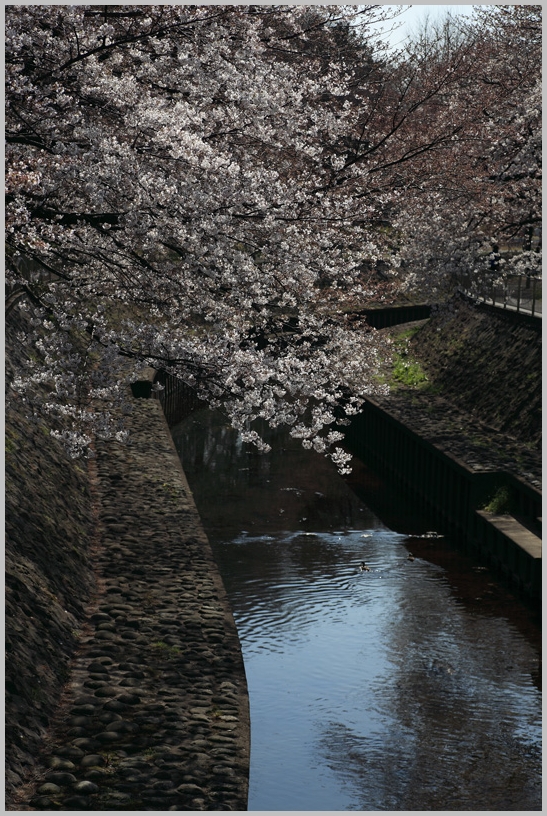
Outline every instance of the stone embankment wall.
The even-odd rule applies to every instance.
[[[7,521],[6,576],[8,588],[6,627],[8,691],[6,709],[7,810],[246,810],[249,760],[249,712],[245,674],[237,632],[221,580],[158,401],[135,399],[129,444],[99,443],[96,459],[87,464],[69,461],[42,426],[30,424],[16,402],[7,412]],[[8,330],[8,357],[23,353],[15,341],[16,324]]]
[[[542,350],[540,320],[536,319],[534,326],[511,313],[490,310],[474,306],[464,297],[454,299],[449,310],[437,311],[412,340],[413,353],[420,360],[439,393],[473,418],[538,450],[542,427]]]
[[[68,462],[66,455],[44,426],[28,420],[21,404],[11,402],[6,409],[5,432],[5,502],[6,524],[5,561],[6,596],[5,610],[6,684],[5,720],[6,726],[6,790],[9,803],[13,794],[34,767],[39,748],[54,715],[61,690],[69,678],[71,657],[78,641],[79,630],[85,618],[86,604],[95,590],[92,551],[94,525],[92,493],[86,463]],[[25,356],[25,349],[16,340],[17,331],[26,329],[24,323],[15,312],[6,332],[6,371],[9,382],[15,364]]]

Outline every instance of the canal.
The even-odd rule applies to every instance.
[[[240,440],[221,415],[201,409],[171,430],[226,587],[240,636],[248,682],[251,714],[251,754],[249,810],[541,810],[541,632],[534,616],[468,556],[458,552],[363,463],[356,460],[352,476],[345,482],[326,458],[306,450],[283,431],[267,432],[273,450],[265,456]]]

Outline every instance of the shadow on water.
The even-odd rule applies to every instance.
[[[251,702],[252,743],[249,810],[541,810],[540,704],[539,678],[540,632],[528,612],[469,557],[457,552],[444,538],[423,537],[430,525],[362,463],[356,461],[349,485],[340,478],[327,459],[303,449],[284,432],[269,433],[273,451],[266,456],[243,444],[220,416],[200,410],[173,429],[173,435],[228,592],[241,639]]]

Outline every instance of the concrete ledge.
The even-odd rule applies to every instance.
[[[525,527],[513,517],[509,515],[497,515],[480,510],[476,513],[494,527],[503,535],[512,541],[519,547],[535,559],[541,559],[542,555],[542,543],[541,539]]]
[[[367,397],[363,413],[353,419],[346,438],[352,452],[367,459],[412,496],[420,507],[430,514],[443,532],[480,553],[510,585],[514,586],[535,605],[541,595],[541,539],[514,517],[493,515],[476,509],[486,505],[487,501],[500,486],[509,486],[519,516],[533,523],[541,509],[541,491],[516,474],[502,468],[503,458],[481,459],[483,448],[473,443],[472,434],[464,436],[440,421],[438,425],[423,411],[412,414],[408,411],[399,416],[390,404],[384,406],[377,400]],[[457,414],[450,422],[465,421],[463,416]],[[462,460],[468,454],[469,462]]]
[[[541,598],[542,571],[542,544],[541,539],[512,516],[506,515],[496,515],[485,511],[477,510],[475,516],[477,522],[475,530],[475,544],[483,555],[505,574],[506,578],[535,602]]]

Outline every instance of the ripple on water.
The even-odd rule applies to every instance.
[[[521,757],[525,748],[539,744],[538,708],[539,695],[529,677],[530,649],[504,619],[469,617],[464,607],[452,597],[444,569],[419,558],[408,563],[405,537],[386,530],[356,531],[340,536],[338,532],[317,536],[316,559],[301,560],[302,533],[245,539],[245,545],[261,563],[261,578],[244,581],[232,601],[244,652],[250,688],[254,734],[261,731],[267,749],[256,748],[253,760],[253,778],[293,778],[282,794],[255,782],[252,792],[251,809],[283,809],[279,797],[294,809],[325,809],[323,784],[328,786],[333,809],[475,809],[478,802],[507,806],[522,799],[518,784],[499,785],[508,762],[521,782],[535,773]],[[330,775],[314,779],[321,796],[307,792],[307,805],[297,778],[309,776],[309,753],[313,767],[327,766]],[[529,796],[529,809],[537,809],[537,790]],[[359,560],[365,560],[371,572],[359,572]],[[502,659],[511,652],[510,664]],[[531,730],[524,723],[537,723]]]

